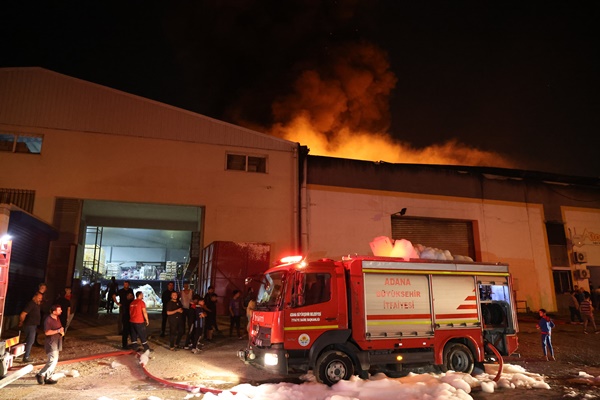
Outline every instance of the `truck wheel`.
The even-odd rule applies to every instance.
[[[354,373],[354,367],[352,361],[345,353],[338,351],[327,351],[320,356],[316,364],[317,376],[317,380],[322,383],[326,384],[330,386],[341,380],[348,380]]]
[[[474,358],[469,348],[463,344],[457,343],[450,343],[444,348],[443,361],[444,361],[443,368],[444,371],[452,370],[457,372],[461,372],[470,374],[473,370],[474,366]]]

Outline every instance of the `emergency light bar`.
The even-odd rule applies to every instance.
[[[297,263],[303,260],[303,256],[299,255],[295,255],[297,256],[288,256],[280,259],[276,264],[277,265],[289,264],[293,263]]]

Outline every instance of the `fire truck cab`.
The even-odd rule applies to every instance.
[[[247,347],[239,352],[240,358],[253,365],[281,374],[312,370],[318,381],[331,385],[354,374],[366,378],[370,369],[376,367],[383,371],[398,371],[426,365],[435,365],[441,369],[471,373],[476,363],[481,363],[493,356],[492,346],[502,355],[510,355],[517,350],[517,324],[511,278],[506,264],[465,263],[364,256],[358,256],[336,261],[325,259],[308,263],[300,258],[284,260],[281,264],[266,271],[257,295],[257,306],[253,313]]]

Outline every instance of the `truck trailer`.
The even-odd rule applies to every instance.
[[[311,370],[319,382],[331,385],[354,374],[366,379],[372,368],[397,373],[425,366],[436,366],[443,371],[472,372],[475,365],[514,353],[518,346],[515,300],[508,265],[499,263],[457,262],[366,256],[345,257],[340,261],[325,259],[309,262],[298,256],[285,259],[265,272],[257,296],[257,304],[251,318],[248,345],[237,354],[245,362],[278,374],[302,373]]]

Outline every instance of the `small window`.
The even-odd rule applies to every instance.
[[[245,169],[246,157],[241,155],[229,154],[227,156],[227,169],[230,170],[234,170],[245,171]]]
[[[304,300],[301,305],[307,306],[309,305],[321,303],[329,301],[331,297],[331,291],[330,286],[331,282],[331,278],[330,274],[322,273],[307,273],[305,276],[303,292],[304,296]]]
[[[227,154],[227,170],[232,170],[241,171],[262,173],[266,173],[267,158],[263,156],[251,156],[236,154]]]
[[[266,173],[266,158],[262,157],[258,157],[250,156],[248,158],[248,172],[255,172]]]
[[[0,151],[35,154],[40,154],[42,147],[43,137],[39,135],[20,134],[0,133]]]
[[[15,135],[12,134],[0,133],[0,151],[4,151],[13,152],[14,150],[15,139]]]

